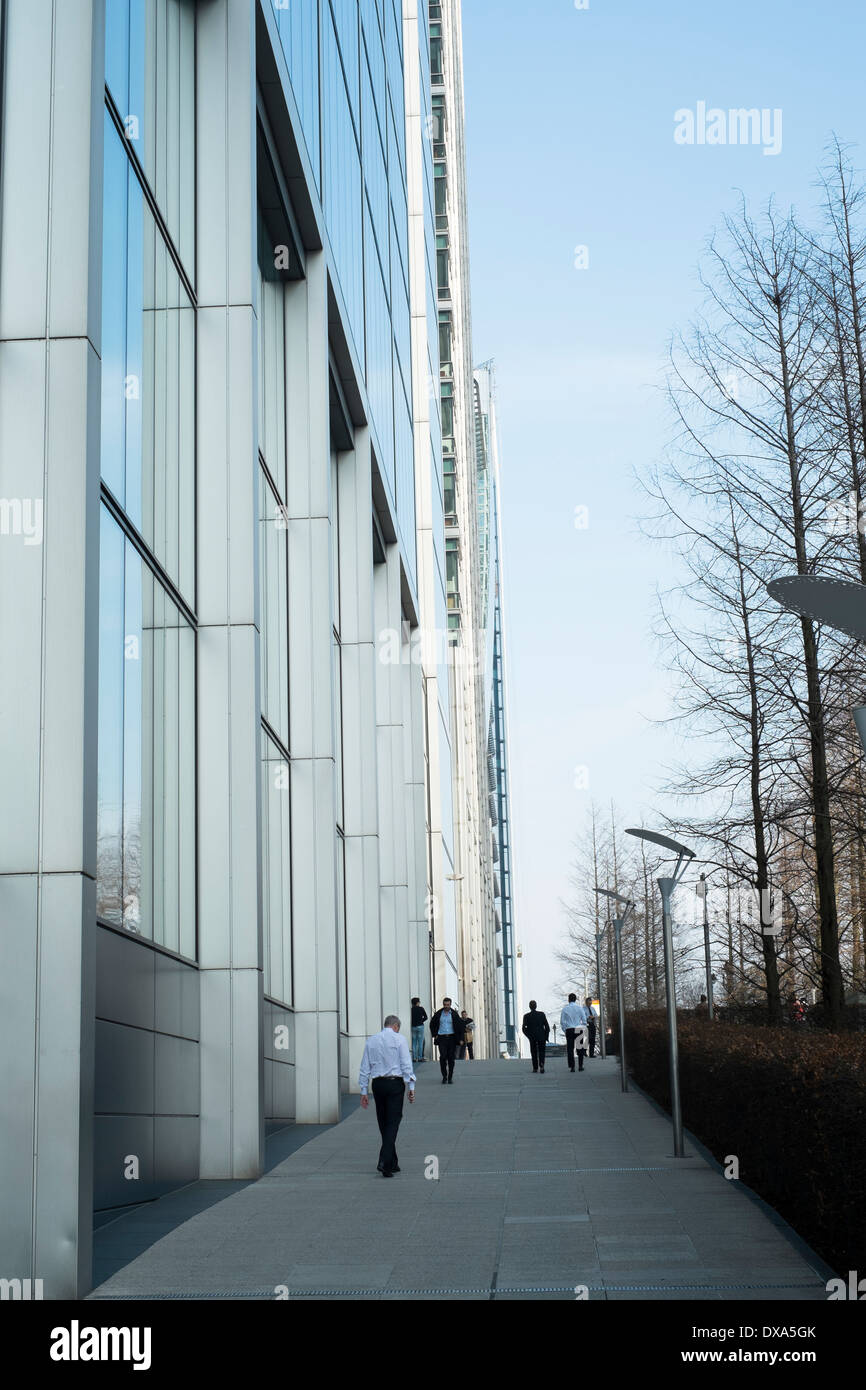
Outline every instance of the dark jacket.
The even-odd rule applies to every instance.
[[[452,1008],[447,1012],[450,1012],[453,1024],[454,1036],[459,1043],[462,1040],[464,1031],[463,1022],[458,1011]],[[430,1031],[433,1038],[436,1038],[439,1032],[440,1021],[443,1010],[440,1008],[435,1012],[430,1021]]]
[[[422,1005],[411,1005],[411,1027],[421,1026],[427,1020],[428,1016]]]
[[[530,1041],[546,1041],[550,1033],[550,1026],[545,1014],[539,1010],[532,1010],[523,1016],[522,1031]]]

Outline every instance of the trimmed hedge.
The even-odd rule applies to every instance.
[[[783,1028],[751,1028],[678,1013],[681,1103],[684,1124],[722,1163],[728,1154],[739,1157],[739,1178],[766,1201],[842,1276],[852,1269],[866,1276],[866,1037],[854,1034],[802,1033]],[[627,1066],[637,1083],[669,1111],[670,1097],[666,1025],[664,1011],[644,1011],[626,1017]]]

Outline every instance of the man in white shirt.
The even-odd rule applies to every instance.
[[[575,1046],[577,1042],[579,1071],[584,1069],[588,1032],[587,1026],[588,1012],[585,1007],[577,1003],[577,995],[571,992],[568,997],[568,1003],[562,1008],[560,1023],[566,1037],[568,1063],[570,1071],[574,1072],[575,1068],[574,1063]]]
[[[387,1178],[400,1171],[395,1145],[396,1137],[402,1117],[405,1089],[405,1083],[409,1084],[409,1102],[414,1103],[416,1081],[406,1041],[400,1034],[401,1021],[396,1015],[385,1017],[382,1031],[367,1038],[359,1075],[362,1108],[368,1109],[368,1089],[371,1083],[382,1142],[377,1169]]]

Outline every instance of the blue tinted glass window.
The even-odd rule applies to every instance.
[[[273,0],[281,40],[298,109],[309,156],[317,183],[321,184],[321,168],[319,114],[319,0]]]
[[[106,82],[125,129],[129,145],[137,158],[191,283],[194,279],[195,139],[195,0],[106,0]]]
[[[171,577],[191,603],[194,595],[195,359],[194,310],[110,117],[106,115],[105,140],[102,341],[102,476]]]
[[[100,664],[98,730],[98,824],[97,911],[101,918],[192,958],[195,954],[195,636],[191,627],[112,518],[103,511],[100,558]]]
[[[325,136],[325,153],[323,199],[329,234],[341,286],[358,355],[363,361],[364,341],[363,258],[361,176],[360,161],[333,25],[329,15],[325,24],[323,125]]]

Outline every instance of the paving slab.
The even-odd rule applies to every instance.
[[[406,1107],[398,1141],[401,1172],[385,1183],[375,1170],[379,1141],[374,1112],[344,1106],[344,1120],[295,1148],[257,1182],[196,1184],[151,1204],[147,1212],[119,1217],[95,1233],[96,1271],[115,1264],[135,1222],[139,1244],[153,1236],[153,1243],[97,1286],[90,1298],[272,1298],[278,1284],[298,1298],[393,1300],[574,1300],[576,1286],[587,1285],[590,1300],[826,1300],[827,1268],[783,1223],[687,1143],[687,1157],[673,1158],[670,1122],[638,1092],[622,1093],[615,1058],[572,1075],[562,1063],[534,1076],[528,1062],[459,1062],[453,1087],[441,1087],[437,1073],[420,1068],[417,1104]],[[432,1158],[438,1162],[438,1178],[430,1178]]]

